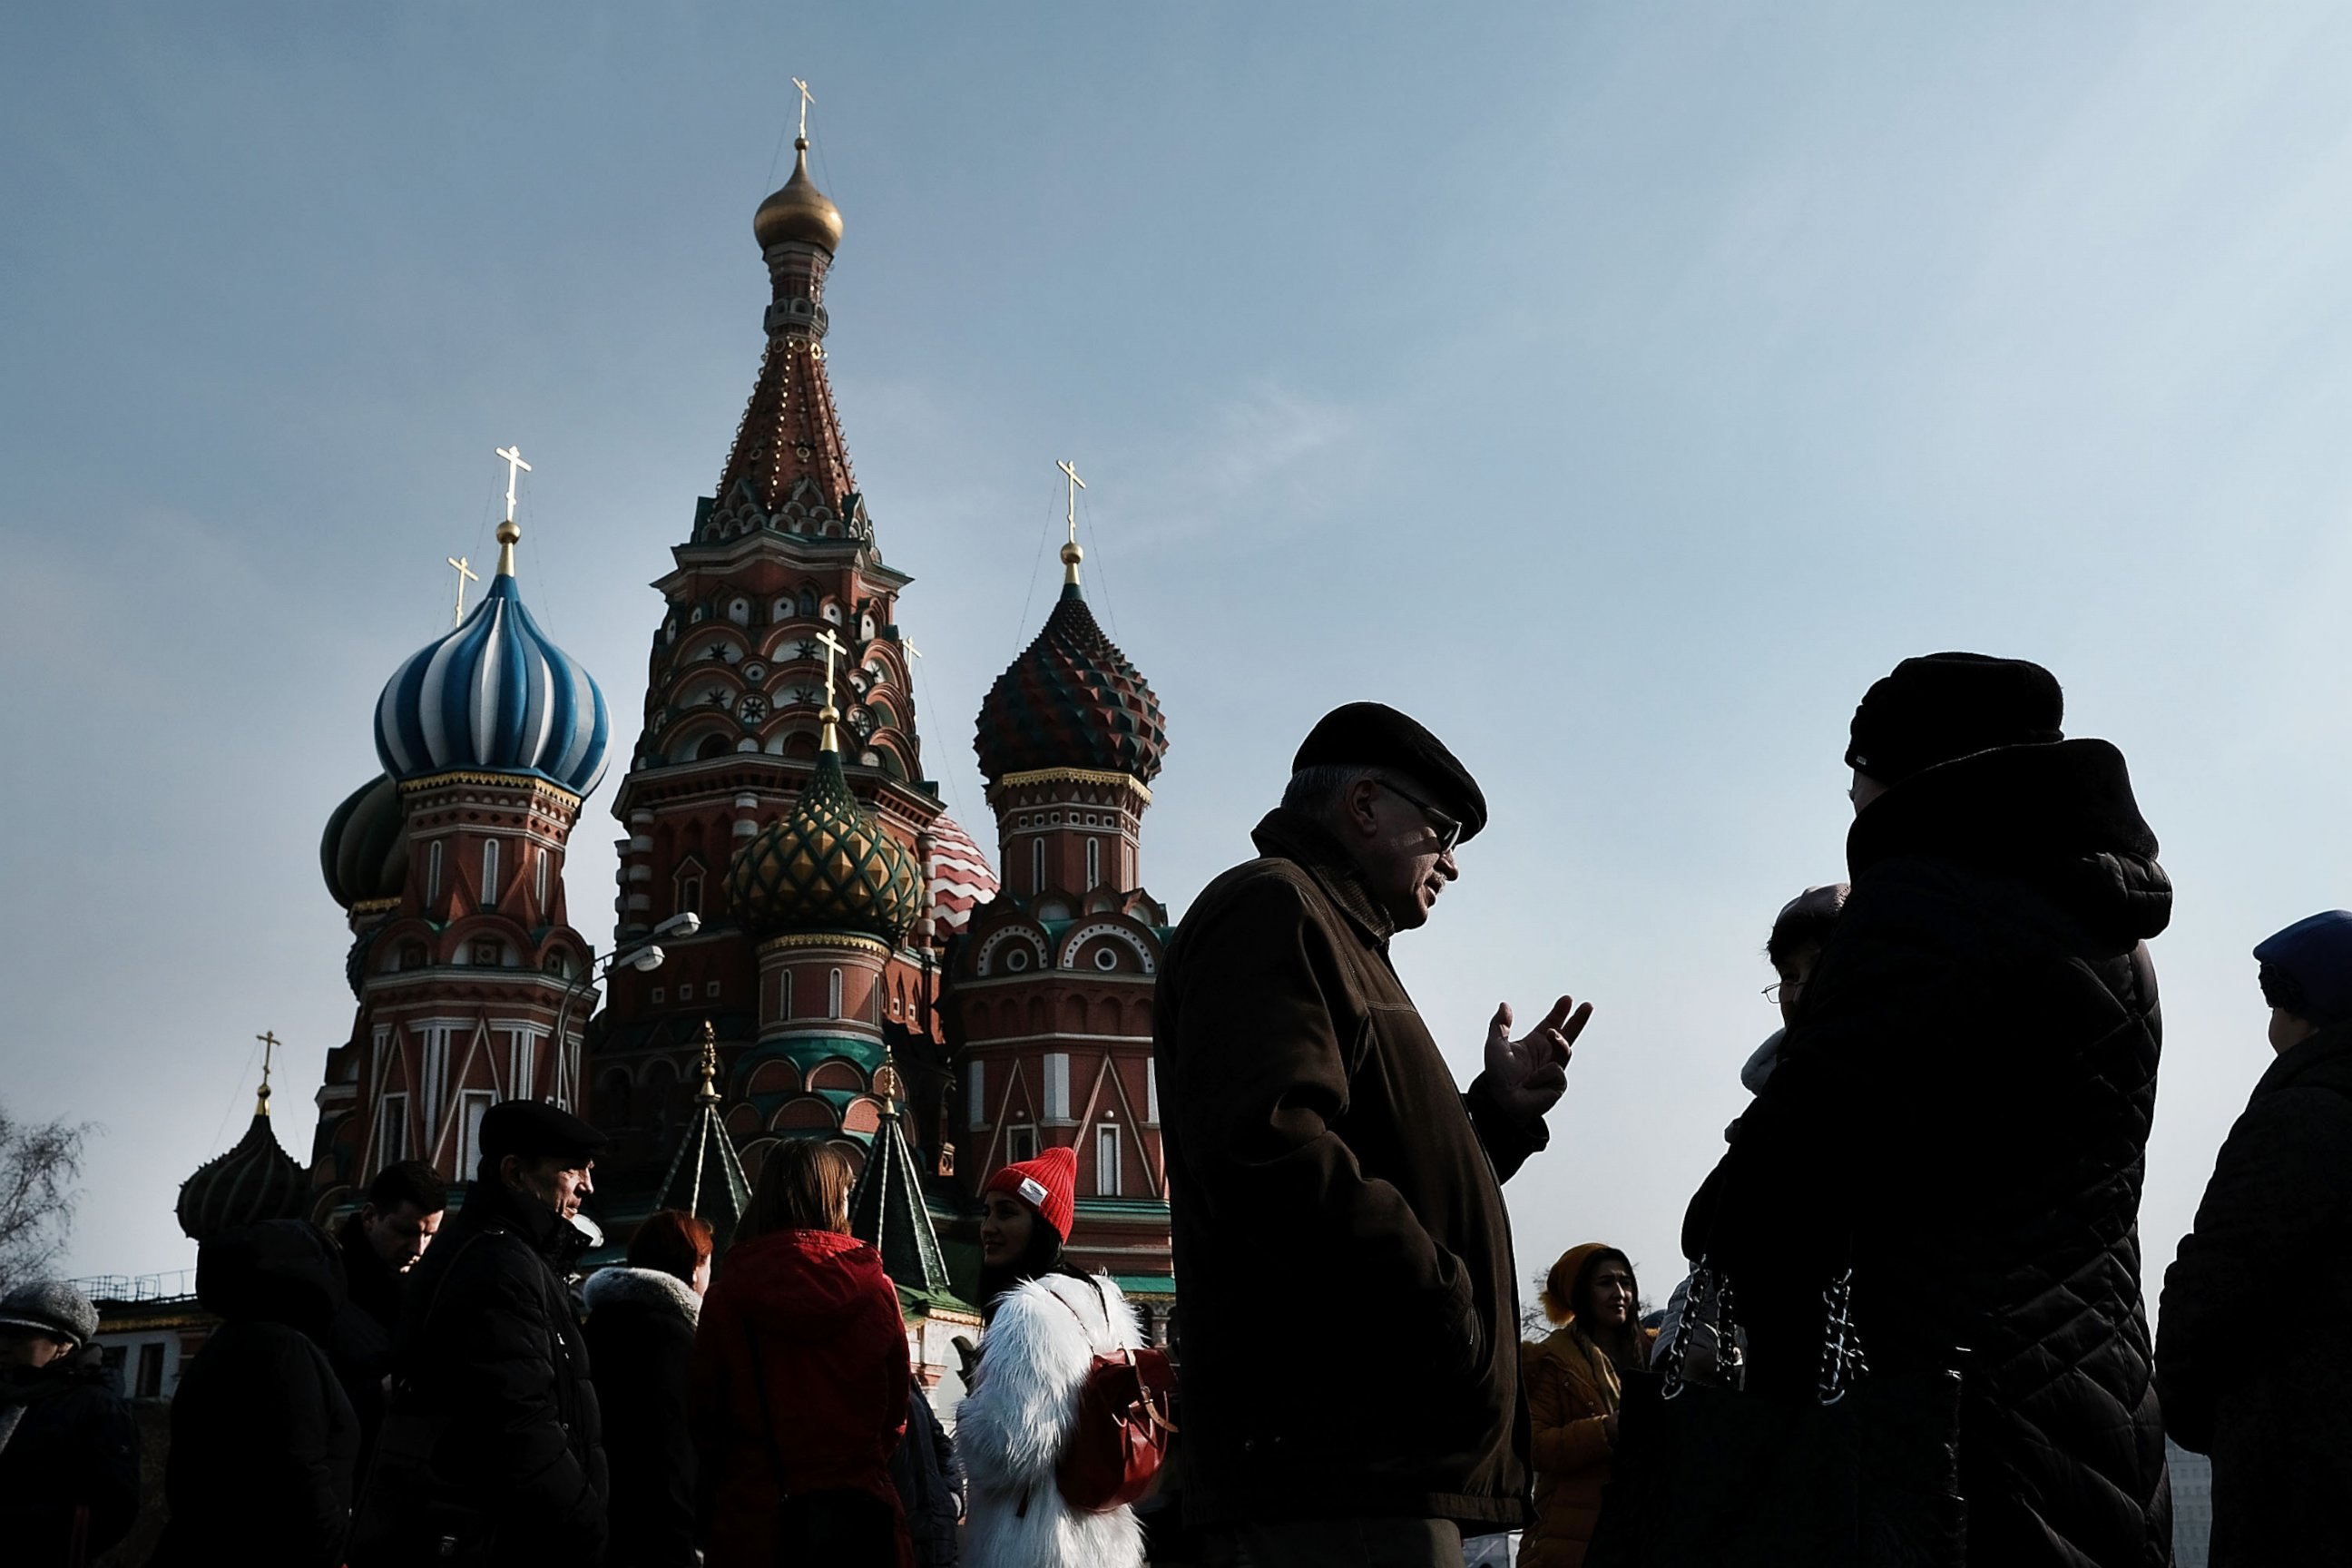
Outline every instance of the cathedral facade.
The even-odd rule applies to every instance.
[[[1166,1188],[1150,1049],[1150,992],[1170,916],[1141,887],[1141,823],[1168,741],[1157,698],[1087,608],[1076,540],[1065,547],[1061,599],[983,702],[974,741],[995,822],[997,871],[927,779],[899,599],[915,579],[886,557],[851,461],[827,373],[825,282],[842,237],[841,214],[810,180],[803,139],[790,182],[759,206],[753,228],[771,283],[759,373],[713,496],[700,499],[662,577],[640,729],[612,796],[621,832],[614,940],[603,956],[568,922],[562,855],[612,740],[602,692],[530,620],[513,576],[511,517],[491,590],[457,626],[394,672],[375,713],[382,773],[337,807],[321,845],[322,869],[354,935],[348,972],[359,1008],[320,1093],[310,1180],[322,1211],[345,1201],[393,1159],[425,1158],[454,1182],[470,1176],[479,1113],[495,1100],[527,1094],[579,1109],[613,1138],[592,1209],[617,1243],[656,1206],[734,1205],[779,1141],[824,1138],[860,1164],[863,1224],[938,1229],[884,1247],[927,1278],[952,1268],[966,1289],[977,1257],[971,1190],[997,1164],[1061,1143],[1079,1159],[1073,1258],[1114,1273],[1149,1306],[1170,1294]],[[732,1170],[681,1187],[687,1168]]]

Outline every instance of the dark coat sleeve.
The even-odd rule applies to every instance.
[[[2189,1232],[2164,1279],[2156,1354],[2158,1384],[2168,1434],[2192,1453],[2210,1451],[2219,1395],[2242,1368],[2250,1319],[2258,1303],[2277,1305],[2295,1322],[2294,1304],[2307,1298],[2306,1281],[2339,1247],[2352,1169],[2352,1102],[2331,1089],[2288,1087],[2261,1097],[2242,1115],[2225,1142]]]
[[[295,1330],[281,1329],[235,1390],[241,1405],[237,1425],[248,1433],[277,1439],[243,1445],[254,1498],[270,1500],[270,1506],[251,1510],[258,1534],[277,1537],[272,1550],[256,1552],[253,1561],[333,1568],[341,1563],[349,1530],[357,1419],[325,1356]]]
[[[1497,1181],[1508,1182],[1530,1156],[1547,1147],[1549,1140],[1549,1127],[1540,1116],[1530,1121],[1517,1120],[1505,1110],[1495,1095],[1489,1076],[1482,1071],[1464,1096],[1465,1108],[1495,1170]]]
[[[491,1500],[496,1512],[528,1525],[549,1558],[573,1556],[592,1562],[602,1552],[605,1539],[604,1498],[572,1448],[566,1425],[576,1417],[566,1407],[555,1364],[562,1352],[551,1312],[561,1302],[541,1265],[516,1242],[498,1248],[483,1247],[465,1259],[445,1286],[451,1297],[441,1321],[465,1325],[465,1336],[442,1342],[453,1363],[446,1374],[469,1389],[463,1405],[474,1417],[458,1423],[446,1440],[455,1468]]]
[[[1472,1279],[1459,1258],[1438,1244],[1394,1185],[1365,1174],[1336,1124],[1348,1108],[1350,1058],[1361,1042],[1339,1036],[1348,989],[1342,963],[1325,927],[1310,914],[1300,889],[1281,877],[1265,876],[1243,883],[1213,911],[1196,910],[1182,933],[1185,988],[1179,999],[1173,1055],[1182,1063],[1182,1091],[1171,1111],[1182,1120],[1186,1178],[1208,1210],[1244,1225],[1252,1215],[1312,1215],[1314,1234],[1285,1234],[1277,1244],[1312,1248],[1328,1277],[1347,1279],[1350,1292],[1407,1320],[1412,1342],[1432,1339],[1476,1350],[1486,1337],[1474,1302]]]

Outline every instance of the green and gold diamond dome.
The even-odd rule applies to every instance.
[[[885,832],[850,790],[835,752],[820,752],[814,772],[789,813],[744,843],[730,862],[726,883],[732,908],[751,930],[762,935],[793,931],[846,932],[871,936],[894,945],[924,910],[921,866],[914,853]]]

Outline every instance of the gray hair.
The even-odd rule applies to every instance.
[[[1326,821],[1339,812],[1349,793],[1361,781],[1383,779],[1383,770],[1368,764],[1339,763],[1315,765],[1297,770],[1291,776],[1281,801],[1282,806]]]

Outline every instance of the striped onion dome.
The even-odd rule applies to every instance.
[[[541,631],[522,603],[511,570],[502,568],[483,598],[456,629],[411,656],[384,687],[374,721],[377,750],[388,773],[402,781],[459,768],[532,774],[585,796],[603,774],[611,734],[604,697],[586,671]]]
[[[914,853],[887,833],[857,800],[842,770],[837,752],[821,750],[813,774],[789,812],[744,842],[730,859],[726,883],[732,908],[749,927],[762,935],[791,931],[855,933],[896,944],[923,910],[922,868]]]
[[[999,889],[999,880],[982,848],[953,818],[942,813],[925,830],[925,868],[931,891],[930,916],[939,941],[967,928],[975,907],[992,900]]]
[[[302,1217],[310,1212],[312,1200],[310,1180],[279,1144],[271,1130],[268,1102],[269,1092],[266,1081],[259,1093],[255,1114],[244,1137],[230,1151],[205,1163],[181,1185],[175,1210],[184,1233],[200,1243],[228,1230],[273,1219]]]
[[[1056,767],[1125,773],[1146,784],[1159,773],[1169,742],[1159,701],[1143,677],[1096,622],[1076,582],[1071,580],[1033,644],[1003,672],[982,702],[974,744],[983,775],[992,782],[1013,773]]]
[[[331,814],[320,841],[320,868],[331,897],[347,910],[354,905],[400,897],[404,888],[408,858],[397,784],[388,775],[381,773],[348,796]]]

